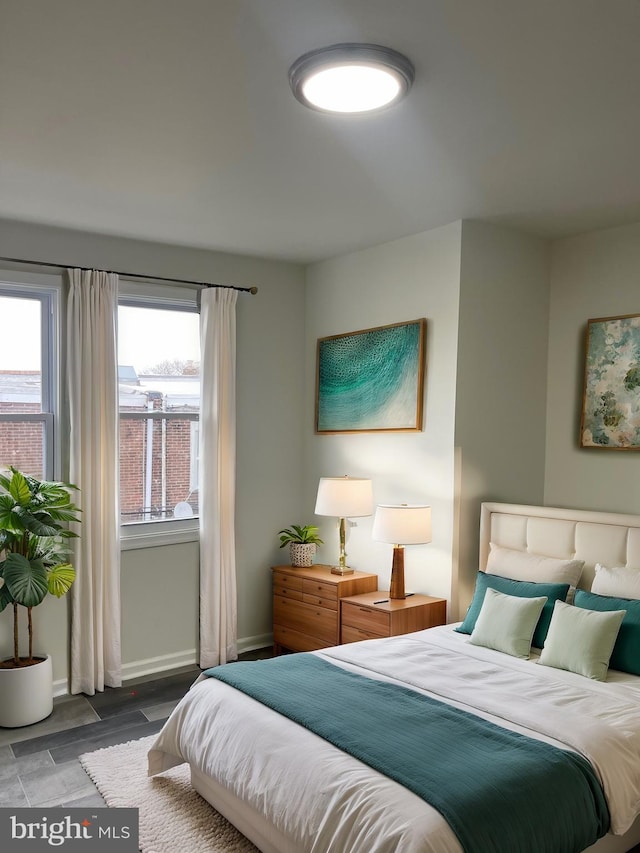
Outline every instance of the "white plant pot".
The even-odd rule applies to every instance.
[[[292,566],[297,567],[308,567],[312,566],[316,550],[316,546],[315,543],[290,543],[290,557]]]
[[[53,677],[51,656],[47,655],[42,661],[30,666],[13,669],[0,669],[0,727],[21,727],[35,723],[50,715],[53,709]]]

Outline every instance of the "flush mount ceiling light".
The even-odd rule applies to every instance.
[[[306,106],[320,111],[340,113],[362,113],[380,109],[398,101],[409,91],[414,79],[414,69],[412,63],[403,55],[387,47],[371,44],[344,43],[330,46],[308,52],[295,61],[289,70],[289,81],[295,97]]]

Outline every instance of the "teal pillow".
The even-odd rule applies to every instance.
[[[610,659],[624,614],[622,610],[599,612],[570,605],[557,601],[554,606],[554,610],[545,645],[539,659],[539,664],[570,671],[594,680],[605,681]]]
[[[599,611],[626,611],[619,631],[610,661],[610,668],[636,675],[640,675],[640,600],[633,600],[604,596],[581,590],[576,590],[574,605],[584,609]]]
[[[537,648],[543,648],[553,611],[553,607],[556,601],[565,601],[569,590],[569,584],[543,583],[537,583],[507,579],[497,575],[489,575],[483,572],[478,572],[473,599],[468,609],[463,623],[454,630],[462,633],[471,634],[474,628],[484,600],[486,589],[494,589],[505,594],[527,598],[546,597],[547,601],[544,606],[533,636],[532,644]]]
[[[517,596],[510,596],[493,589],[487,589],[481,610],[469,640],[471,644],[482,646],[524,659],[529,658],[533,634],[547,597],[528,598]]]

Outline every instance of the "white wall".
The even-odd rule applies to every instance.
[[[433,505],[433,544],[406,550],[408,588],[449,598],[451,619],[466,607],[472,593],[476,570],[480,502],[487,499],[539,503],[543,499],[548,304],[548,246],[544,241],[484,223],[465,221],[315,265],[307,273],[307,392],[305,410],[305,500],[310,522],[318,477],[346,474],[373,477],[375,502],[427,501]],[[421,317],[427,317],[427,366],[425,380],[425,426],[420,434],[313,435],[316,338]],[[371,519],[361,519],[351,536],[351,565],[378,573],[382,589],[389,583],[390,549],[371,540]],[[326,543],[318,558],[331,563],[338,537],[332,524],[318,518]]]
[[[640,313],[640,223],[629,226],[593,232],[554,242],[552,248],[551,297],[546,438],[545,504],[640,514],[640,452],[579,448],[579,430],[582,400],[587,319]]]
[[[313,516],[318,481],[321,476],[363,476],[373,478],[374,503],[427,502],[432,505],[433,543],[406,549],[405,566],[407,589],[450,599],[451,591],[451,562],[453,531],[454,428],[459,275],[461,223],[454,224],[314,265],[307,270],[306,299],[306,388],[301,426],[304,436],[305,468],[302,508],[286,520],[290,523],[318,523],[326,545],[318,553],[317,562],[337,562],[338,534],[333,520]],[[316,348],[317,338],[425,317],[427,322],[424,431],[411,433],[316,435],[314,431]],[[371,539],[372,518],[359,519],[347,542],[348,561],[354,568],[378,573],[380,589],[388,588],[393,549]]]
[[[138,273],[201,280],[246,287],[257,285],[258,296],[241,295],[238,300],[237,475],[236,512],[239,641],[242,648],[266,643],[271,634],[271,564],[281,559],[276,532],[297,514],[302,498],[302,433],[299,414],[303,409],[304,363],[304,271],[298,265],[210,251],[130,240],[0,220],[0,255]],[[124,552],[122,561],[123,657],[126,673],[135,674],[137,666],[146,667],[149,658],[159,657],[158,666],[176,664],[195,649],[198,605],[197,590],[198,548],[190,544]],[[35,612],[38,645],[54,654],[54,679],[64,681],[67,670],[67,601],[50,600]],[[0,613],[0,653],[11,649],[11,621],[9,612]]]
[[[197,619],[199,590],[198,566],[199,562],[197,541],[183,544],[123,551],[121,561],[122,585],[122,629],[121,634],[123,665],[123,678],[156,670],[161,667],[177,666],[195,662],[198,643],[198,623]],[[153,629],[149,630],[152,617]]]
[[[487,500],[536,504],[542,504],[544,492],[547,332],[549,305],[549,248],[547,242],[513,230],[477,221],[464,221],[462,227],[462,245],[458,342],[455,438],[459,495],[459,554],[454,555],[454,592],[453,611],[462,615],[471,600],[478,563],[478,539],[480,503]]]

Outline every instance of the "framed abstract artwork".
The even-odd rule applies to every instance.
[[[640,314],[588,320],[583,401],[580,434],[580,447],[623,450],[640,450]]]
[[[418,319],[319,339],[317,346],[316,433],[343,433],[389,431],[418,431],[422,429],[426,320]]]

